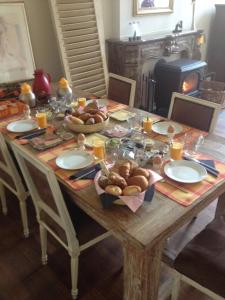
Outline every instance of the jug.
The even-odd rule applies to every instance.
[[[33,91],[37,99],[42,103],[46,103],[48,100],[51,94],[51,76],[47,73],[45,73],[42,69],[38,69],[34,72]]]

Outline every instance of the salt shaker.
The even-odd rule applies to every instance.
[[[85,143],[86,139],[84,134],[80,133],[81,134],[78,134],[77,138],[77,142],[79,150],[85,150]]]

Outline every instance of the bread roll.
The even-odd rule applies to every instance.
[[[87,113],[84,113],[80,115],[79,118],[85,122],[90,118],[91,118],[91,114]]]
[[[113,185],[108,185],[107,187],[106,185],[105,192],[113,195],[118,196],[122,195],[122,190],[119,186]]]
[[[95,119],[92,117],[88,119],[85,124],[90,125],[95,124]]]
[[[102,123],[104,121],[103,117],[98,114],[95,114],[93,117],[95,121],[95,123]]]
[[[120,187],[122,189],[124,189],[127,185],[126,180],[118,174],[114,172],[110,172],[108,176],[109,184],[112,185],[116,185]]]
[[[145,179],[147,178],[141,175],[136,175],[138,176],[133,176],[129,178],[128,179],[127,181],[128,185],[133,185],[138,186],[140,187],[142,191],[146,190],[149,184],[147,179]]]
[[[137,195],[142,192],[141,188],[139,186],[133,185],[132,186],[128,186],[123,189],[123,195],[126,196],[133,196]]]
[[[124,178],[127,180],[129,178],[130,174],[130,163],[128,162],[124,163],[119,167],[119,174]]]
[[[140,175],[145,176],[148,180],[150,176],[149,171],[145,170],[147,169],[141,168],[135,168],[132,173],[132,176],[134,176]]]
[[[100,115],[103,119],[104,120],[108,119],[107,118],[107,114],[102,112],[103,111],[98,111],[96,114]]]
[[[99,186],[103,189],[105,189],[105,188],[109,183],[108,182],[108,178],[105,176],[100,176],[98,180],[98,182]]]
[[[69,117],[72,122],[72,123],[81,125],[84,124],[84,121],[78,118],[79,117],[70,116]]]

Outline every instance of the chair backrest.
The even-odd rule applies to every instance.
[[[110,73],[109,74],[108,91],[108,95],[107,95],[109,99],[128,105],[131,107],[135,106],[134,105],[134,101],[136,88],[136,81],[116,74]]]
[[[18,171],[14,157],[12,157],[12,153],[10,153],[9,149],[5,141],[4,137],[1,132],[0,135],[0,182],[4,185],[12,192],[16,195],[20,194],[21,195],[26,193],[26,191],[21,177]]]
[[[79,243],[76,237],[76,233],[69,214],[60,188],[54,172],[46,165],[41,162],[28,152],[23,149],[21,145],[19,145],[15,142],[12,142],[12,147],[25,179],[28,188],[33,200],[36,211],[38,222],[44,226],[65,248],[75,251],[79,248]]]
[[[168,118],[172,120],[207,132],[212,132],[214,128],[221,106],[218,104],[201,99],[173,92],[168,115]]]

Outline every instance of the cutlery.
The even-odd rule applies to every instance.
[[[180,190],[185,193],[189,193],[189,191],[183,187],[182,187],[175,183],[167,180],[166,179],[162,179],[161,181],[160,179],[160,182],[165,183],[174,187]]]
[[[77,175],[80,173],[78,172],[75,172],[77,173],[71,175],[70,177],[69,175],[69,180],[74,180],[81,179],[81,178],[86,176],[94,172],[96,172],[100,170],[101,168],[100,164],[99,163],[94,166],[92,166],[88,168],[82,170],[82,171],[79,172],[81,173],[82,173],[81,175],[77,177]]]
[[[153,124],[154,124],[165,121],[164,119],[160,119],[160,120],[153,121],[152,125]]]
[[[28,133],[21,135],[16,136],[15,139],[30,139],[34,137],[39,136],[45,133],[46,132],[46,128],[42,128],[44,129],[39,129],[35,130],[30,133]]]
[[[92,173],[96,172],[96,169],[94,169],[90,171],[81,175],[82,176],[77,177],[74,175],[71,176],[70,175],[69,180],[76,181],[82,179],[82,178],[87,176],[88,175],[92,174]]]
[[[184,156],[184,159],[187,160],[195,162],[203,166],[207,171],[209,173],[212,175],[215,175],[213,176],[218,177],[219,173],[219,171],[213,167],[208,165],[209,164],[207,164],[196,159],[191,157]]]

